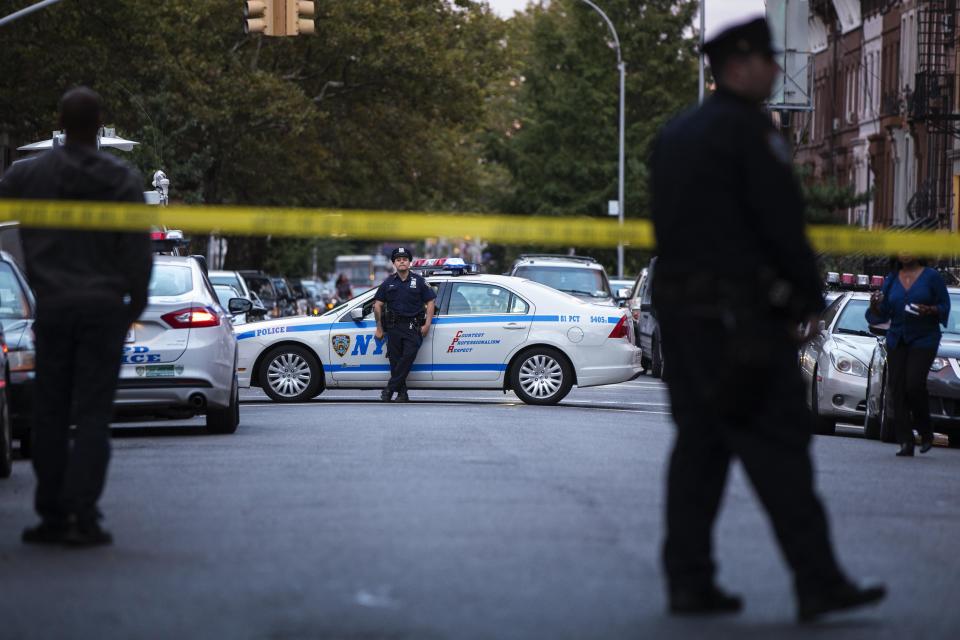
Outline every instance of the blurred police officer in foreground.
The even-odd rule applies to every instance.
[[[790,150],[761,108],[779,73],[766,21],[761,18],[726,30],[704,46],[719,89],[699,108],[680,116],[665,127],[655,144],[652,161],[653,215],[659,256],[654,283],[654,305],[658,314],[666,372],[677,436],[669,465],[664,556],[671,613],[682,614],[738,612],[743,601],[717,587],[712,549],[712,531],[732,458],[738,458],[770,517],[781,549],[793,573],[799,620],[806,621],[828,612],[882,600],[884,587],[859,588],[848,580],[834,556],[826,515],[815,490],[809,447],[812,425],[797,364],[798,326],[805,321],[813,328],[823,305],[820,276],[804,231],[804,203],[792,171]]]
[[[435,305],[436,292],[421,276],[410,272],[411,254],[406,248],[401,247],[392,252],[391,258],[396,269],[396,273],[388,277],[379,287],[375,295],[374,311],[377,325],[375,334],[376,340],[382,340],[385,333],[387,337],[387,352],[391,368],[391,376],[387,386],[381,393],[381,400],[390,402],[396,392],[398,402],[409,401],[406,384],[406,380],[423,339],[429,332]]]
[[[37,316],[33,327],[36,341],[36,371],[33,440],[33,464],[37,478],[35,506],[42,523],[23,532],[23,542],[91,546],[112,543],[112,536],[98,525],[101,517],[97,504],[104,486],[110,453],[109,426],[125,336],[130,326],[145,308],[152,262],[149,234],[25,228],[21,232],[28,278],[37,298]],[[1,198],[83,201],[114,201],[144,203],[142,178],[137,171],[109,154],[98,150],[97,137],[101,124],[101,100],[95,92],[83,87],[66,92],[60,103],[60,123],[66,134],[65,144],[29,161],[14,164],[0,183]],[[73,422],[77,428],[71,442],[69,427]]]

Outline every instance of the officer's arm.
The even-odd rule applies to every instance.
[[[431,299],[426,303],[425,312],[425,316],[424,331],[428,330],[432,323],[432,318],[434,314],[435,310],[435,300]]]
[[[384,304],[381,300],[375,300],[373,307],[377,330],[383,331],[382,312]]]
[[[760,246],[767,248],[767,256],[776,267],[777,276],[790,284],[791,294],[787,311],[798,320],[823,310],[822,285],[814,254],[805,235],[805,207],[799,185],[793,173],[791,153],[786,142],[772,127],[753,126],[745,137],[743,157],[747,204],[753,227],[760,237]]]

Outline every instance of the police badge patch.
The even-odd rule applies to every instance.
[[[350,341],[350,335],[334,335],[332,338],[332,345],[334,350],[338,356],[343,357],[349,349]]]

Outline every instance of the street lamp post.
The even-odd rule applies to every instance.
[[[582,0],[599,14],[607,25],[613,38],[617,56],[617,63],[619,74],[619,131],[618,184],[618,221],[621,233],[621,238],[618,242],[617,253],[618,261],[617,272],[618,278],[623,278],[624,268],[624,249],[622,239],[625,206],[624,185],[625,159],[625,85],[626,65],[622,58],[620,42],[613,24],[606,14],[591,0]]]

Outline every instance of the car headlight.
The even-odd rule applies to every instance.
[[[35,367],[35,352],[32,350],[17,350],[8,352],[7,357],[10,372],[34,371]]]
[[[830,356],[834,367],[838,371],[842,373],[863,377],[867,377],[868,373],[868,368],[864,363],[854,356],[845,352],[840,351],[838,352],[831,352]]]
[[[939,372],[950,364],[946,358],[936,357],[930,367],[930,372]]]

